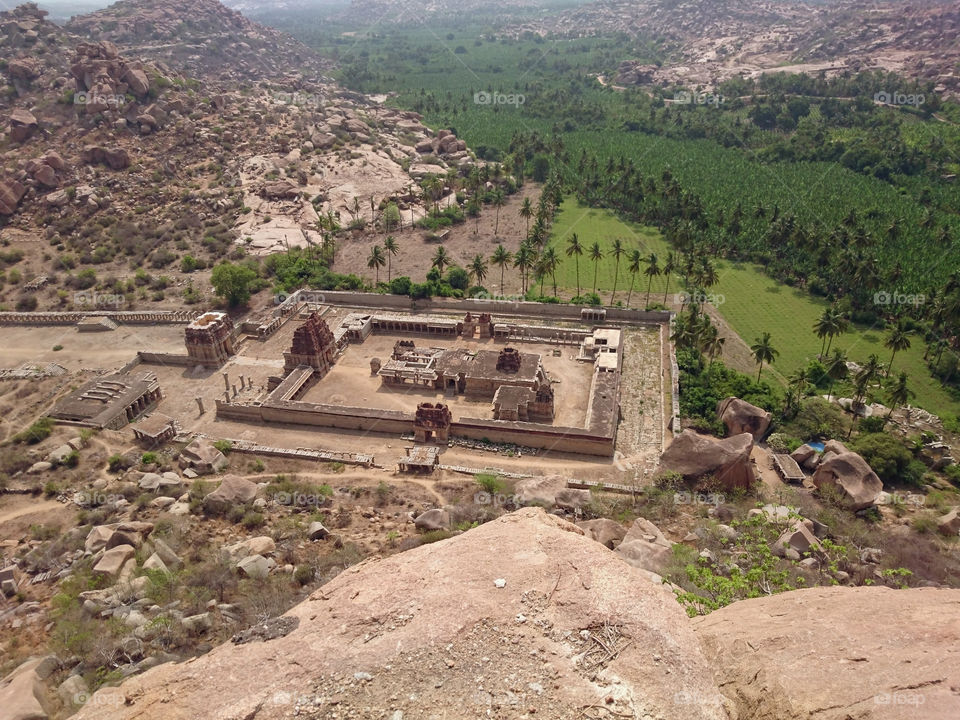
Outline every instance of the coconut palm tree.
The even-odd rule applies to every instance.
[[[789,387],[792,392],[788,392],[787,397],[787,405],[795,404],[798,408],[802,397],[810,386],[810,375],[808,369],[802,368],[793,373],[789,379]],[[794,399],[793,392],[797,393]]]
[[[584,250],[577,234],[573,232],[567,241],[565,253],[568,257],[573,256],[575,260],[577,293],[577,297],[580,297],[579,263],[579,257],[583,255]]]
[[[520,207],[519,212],[520,217],[525,220],[525,238],[529,233],[529,225],[530,219],[533,215],[533,208],[529,197],[525,197]]]
[[[759,367],[757,383],[761,376],[763,363],[771,364],[780,353],[772,346],[771,340],[771,336],[769,332],[764,332],[754,343],[750,348],[753,356]]]
[[[393,236],[386,236],[383,247],[387,254],[388,268],[388,283],[392,278],[392,257],[398,254],[399,250],[398,244]]]
[[[846,353],[840,349],[835,349],[833,355],[829,357],[826,363],[826,374],[831,380],[828,392],[828,402],[831,400],[833,387],[835,382],[846,378],[848,374],[847,360]]]
[[[662,270],[663,274],[666,278],[666,285],[664,295],[664,305],[667,306],[667,298],[671,276],[676,270],[678,266],[677,259],[674,252],[671,251],[667,253],[665,263]]]
[[[510,264],[513,257],[511,253],[501,244],[499,244],[491,256],[491,262],[500,268],[501,275],[500,282],[500,295],[503,296],[504,290],[504,271],[506,266]]]
[[[375,269],[376,273],[375,283],[379,285],[379,269],[387,263],[387,261],[382,248],[378,244],[372,248],[372,249],[367,261],[367,267]]]
[[[614,282],[611,300],[611,304],[614,304],[617,286],[619,271],[619,264],[621,259],[627,252],[620,238],[615,238],[611,247],[610,253],[615,259],[615,273]]]
[[[517,268],[521,273],[521,285],[522,293],[525,295],[528,289],[527,280],[527,274],[534,267],[536,260],[536,253],[528,243],[524,242],[520,246],[514,257],[513,267]]]
[[[889,377],[896,354],[900,351],[909,349],[912,345],[908,334],[903,324],[899,323],[891,329],[884,343],[885,347],[892,350],[891,357],[885,376]]]
[[[653,278],[661,275],[662,271],[659,265],[658,258],[655,253],[651,253],[646,259],[647,266],[643,273],[648,277],[648,284],[645,307],[649,307],[649,299],[652,280]]]
[[[493,193],[492,202],[496,210],[496,217],[494,234],[497,235],[498,229],[500,209],[505,205],[505,196],[502,188],[497,187]]]
[[[553,288],[553,296],[557,296],[556,270],[560,263],[560,259],[556,252],[555,248],[551,245],[542,253],[541,260],[547,273],[551,275]]]
[[[633,291],[636,277],[640,270],[643,260],[641,255],[639,249],[633,249],[627,255],[628,269],[631,279],[628,295],[627,306],[630,306]]]
[[[543,287],[546,276],[549,274],[549,269],[544,254],[536,256],[532,269],[534,280],[539,282],[540,286],[540,297],[543,297]]]
[[[443,273],[444,269],[451,264],[450,258],[444,246],[440,245],[437,249],[432,259],[432,266],[438,269],[441,274]]]
[[[589,255],[594,264],[593,293],[596,294],[598,265],[599,261],[603,259],[604,254],[600,246],[599,242],[595,241],[589,250]]]
[[[895,408],[907,405],[910,398],[915,394],[907,387],[908,377],[906,371],[900,371],[897,381],[888,391],[888,395],[891,405],[890,409],[886,417],[890,417]]]
[[[481,286],[487,274],[488,267],[485,258],[480,254],[476,254],[472,260],[468,268],[468,272],[474,278],[476,286]]]

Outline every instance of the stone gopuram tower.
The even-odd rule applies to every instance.
[[[414,430],[415,442],[422,443],[433,441],[440,443],[447,443],[449,439],[449,431],[452,420],[452,413],[448,407],[439,403],[435,405],[427,402],[418,404],[415,416],[415,425]]]
[[[188,356],[198,365],[217,368],[223,365],[234,353],[232,337],[234,327],[232,321],[225,313],[211,311],[200,316],[187,326],[185,333],[185,343]]]
[[[314,311],[302,325],[295,330],[290,350],[284,353],[284,370],[288,373],[300,365],[304,365],[312,367],[322,375],[326,374],[334,363],[336,348],[334,337],[325,320]]]

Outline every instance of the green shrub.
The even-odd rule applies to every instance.
[[[264,525],[265,521],[263,514],[255,511],[249,511],[242,516],[242,524],[245,528],[250,530],[262,527]]]
[[[214,442],[213,445],[217,450],[226,455],[232,450],[232,443],[228,440],[222,439]]]
[[[53,420],[48,417],[42,417],[33,423],[30,427],[14,436],[13,440],[18,443],[35,444],[47,439],[51,435],[54,424]]]
[[[304,586],[308,584],[314,580],[316,573],[312,565],[306,564],[297,565],[294,575],[294,579],[299,585]]]
[[[148,465],[155,464],[158,458],[157,453],[153,452],[145,452],[141,457],[141,463],[144,465]]]

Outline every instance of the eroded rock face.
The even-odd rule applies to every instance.
[[[763,598],[740,601],[692,621],[696,633],[716,669],[716,679],[736,705],[741,720],[819,718],[823,720],[922,718],[926,720],[954,720],[960,707],[960,653],[956,652],[960,639],[960,590],[926,588],[898,590],[883,587],[833,588],[806,589]]]
[[[709,476],[722,487],[729,490],[749,487],[754,481],[754,473],[750,461],[750,456],[753,446],[753,436],[748,433],[744,433],[720,440],[700,435],[691,430],[686,430],[674,440],[660,458],[660,472],[667,471],[677,472],[689,481],[696,481]]]
[[[882,482],[866,461],[857,453],[846,451],[828,458],[826,452],[811,481],[819,489],[831,487],[839,491],[843,501],[848,508],[855,511],[867,508],[875,504],[883,488]],[[847,450],[841,444],[838,449]]]
[[[536,718],[574,718],[581,708],[599,705],[627,717],[657,717],[680,720],[726,720],[723,702],[685,614],[668,590],[654,584],[570,523],[528,507],[452,538],[348,569],[285,615],[299,623],[289,634],[267,642],[222,645],[188,665],[165,664],[127,680],[118,688],[104,688],[76,717],[103,720],[154,716],[172,720],[218,715],[272,720],[292,716],[295,700],[306,695],[329,698],[335,685],[338,704],[316,707],[318,718],[362,709],[370,717],[466,716],[464,709],[498,702],[511,717],[510,697],[519,709],[537,708]],[[613,693],[607,679],[596,681],[572,659],[596,643],[589,636],[614,618],[618,626],[620,654],[606,665],[600,676],[619,678]],[[695,704],[677,704],[678,693],[698,699]],[[477,674],[485,675],[482,690],[477,687]],[[369,618],[383,618],[386,622],[370,625]],[[129,698],[116,704],[113,696]]]
[[[771,419],[770,413],[741,399],[734,397],[729,397],[719,402],[717,409],[717,417],[723,422],[728,434],[732,436],[747,433],[751,434],[755,442],[762,439],[770,425]]]

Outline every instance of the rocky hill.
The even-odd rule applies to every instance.
[[[707,3],[670,0],[601,0],[565,12],[520,24],[512,31],[580,37],[584,35],[622,33],[663,41],[670,57],[664,65],[665,81],[705,85],[736,75],[778,70],[841,72],[875,67],[900,72],[911,77],[934,81],[943,92],[958,90],[956,66],[960,51],[955,42],[960,23],[960,8],[954,3],[892,1],[881,3],[847,0],[825,3],[770,2],[766,0],[723,0]]]
[[[239,12],[228,8],[216,0],[164,0],[160,3],[141,0],[122,0],[104,9],[74,18],[65,26],[67,30],[81,36],[93,36],[113,42],[123,49],[134,49],[194,74],[209,77],[223,72],[225,80],[233,79],[264,80],[297,76],[310,77],[329,69],[330,63],[287,35],[249,20]]]
[[[70,271],[62,257],[135,269],[145,264],[161,270],[185,253],[209,266],[230,253],[240,241],[253,251],[308,245],[320,239],[315,227],[322,214],[349,214],[357,204],[397,202],[407,221],[424,213],[418,195],[412,191],[420,177],[470,166],[474,159],[462,142],[443,141],[424,126],[417,114],[395,111],[342,89],[322,74],[329,63],[290,37],[252,22],[214,0],[125,1],[57,27],[32,3],[0,14],[0,43],[5,59],[0,71],[10,90],[1,95],[0,218],[8,238],[23,239],[24,252],[49,241],[59,258],[27,257],[19,270],[27,279]],[[48,292],[25,298],[43,309],[64,304],[51,284]],[[25,299],[5,297],[13,306]]]
[[[723,718],[786,720],[793,718],[954,718],[960,705],[959,590],[821,587],[736,603],[695,621],[687,618],[668,590],[569,523],[532,507],[509,514],[454,538],[379,560],[373,558],[344,572],[285,615],[186,664],[167,663],[96,694],[76,718],[332,718],[532,717],[543,718]]]

